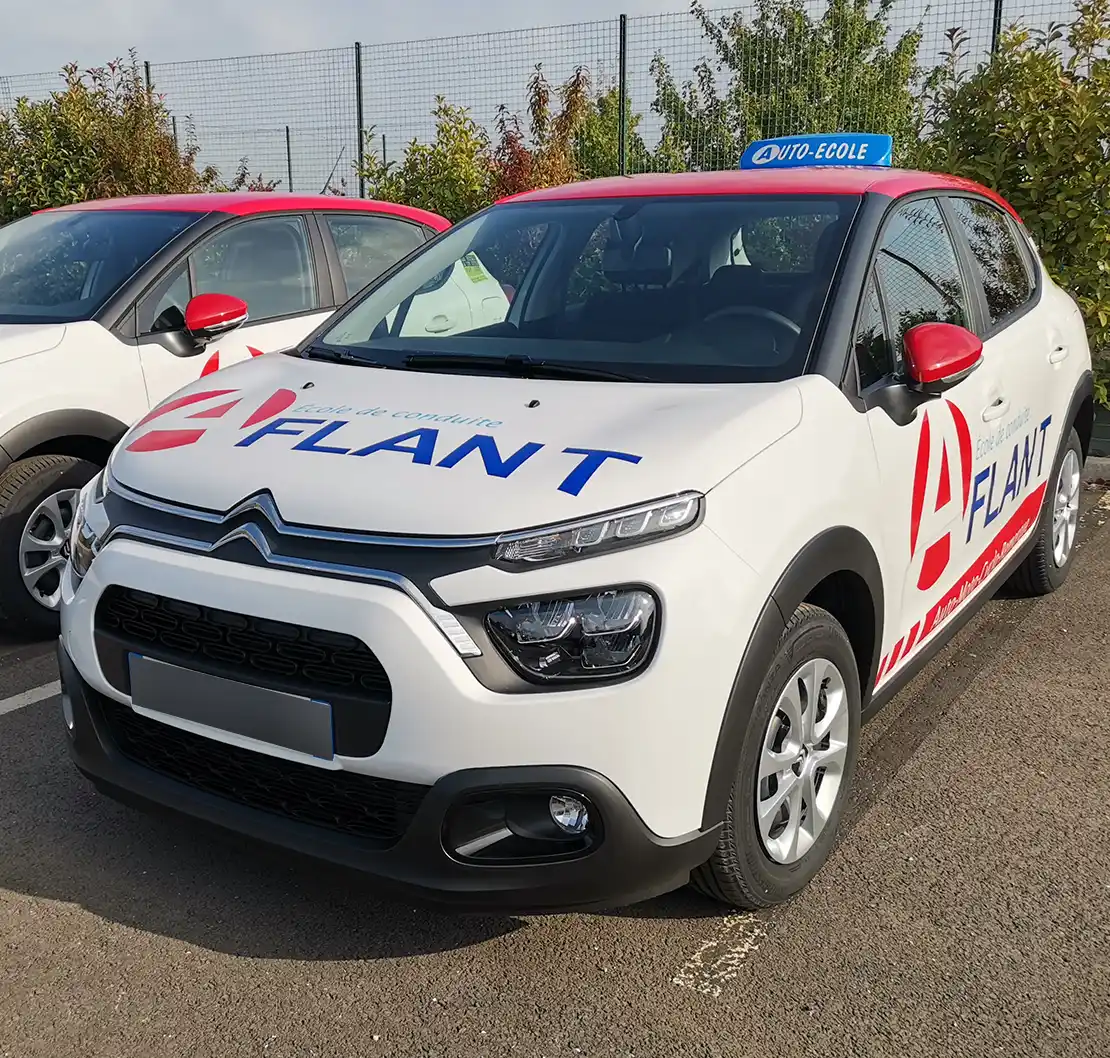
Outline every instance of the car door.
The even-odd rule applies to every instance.
[[[313,249],[312,218],[299,214],[266,214],[225,225],[203,240],[157,284],[138,306],[139,349],[150,402],[154,405],[171,393],[205,375],[239,361],[296,344],[332,312],[334,301],[329,282],[320,283]],[[185,309],[191,297],[204,293],[223,293],[241,298],[248,304],[249,322],[215,341],[197,355],[175,356],[174,349],[181,351]]]
[[[978,303],[961,266],[945,215],[936,197],[917,197],[894,205],[885,221],[873,257],[856,327],[855,360],[879,473],[884,579],[889,586],[879,682],[888,679],[974,589],[966,584],[973,546],[966,531],[977,445],[1002,389],[997,359],[986,361],[943,395],[920,402],[905,388],[903,371],[904,335],[911,327],[924,322],[942,322],[978,328]]]
[[[944,203],[967,259],[974,289],[981,302],[981,337],[984,343],[984,359],[998,375],[998,393],[984,420],[975,451],[976,465],[968,530],[971,540],[989,541],[1022,507],[1039,509],[1038,494],[1051,469],[1061,430],[1061,420],[1070,400],[1075,377],[1065,369],[1070,350],[1055,323],[1054,306],[1039,295],[1035,265],[1012,218],[999,207],[976,195],[951,195]]]

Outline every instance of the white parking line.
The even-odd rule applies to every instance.
[[[60,681],[55,681],[8,698],[0,700],[0,715],[15,711],[27,706],[55,697],[60,693]]]
[[[730,914],[720,924],[714,936],[702,943],[672,979],[673,984],[716,998],[720,996],[723,985],[737,976],[742,962],[759,947],[759,943],[767,934],[762,922],[751,913]]]

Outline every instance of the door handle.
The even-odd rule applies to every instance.
[[[999,418],[1006,414],[1009,408],[1009,401],[1005,398],[1000,396],[986,408],[982,411],[982,418],[984,422],[989,422]]]
[[[450,318],[443,314],[436,314],[426,325],[424,330],[428,333],[442,333],[450,329],[452,325]]]
[[[1062,344],[1055,346],[1049,354],[1048,359],[1050,363],[1055,364],[1062,362],[1068,356],[1070,351],[1068,347]]]

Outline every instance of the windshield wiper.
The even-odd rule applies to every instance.
[[[521,354],[510,354],[503,357],[459,354],[412,353],[406,356],[402,362],[406,368],[427,370],[465,368],[492,371],[503,371],[523,377],[539,377],[573,379],[594,379],[620,381],[653,381],[644,376],[604,369],[536,359]]]
[[[356,352],[348,348],[329,346],[322,346],[314,345],[306,348],[300,354],[301,358],[325,360],[334,362],[353,363],[363,366],[381,368],[388,368],[388,365]]]

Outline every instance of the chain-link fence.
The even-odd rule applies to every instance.
[[[760,0],[746,0],[743,5],[708,12],[708,27],[689,12],[624,18],[572,25],[398,43],[370,43],[313,51],[147,65],[154,88],[165,96],[181,143],[195,136],[201,162],[229,175],[245,157],[251,170],[289,190],[319,192],[327,186],[351,196],[362,192],[356,170],[364,151],[391,162],[400,159],[409,141],[429,142],[434,135],[436,97],[468,108],[473,119],[492,132],[500,106],[519,114],[526,109],[528,81],[538,63],[556,90],[580,65],[587,68],[596,94],[613,89],[628,100],[613,131],[621,147],[611,152],[611,170],[631,172],[663,167],[735,165],[743,139],[790,132],[874,128],[880,108],[884,123],[891,124],[891,108],[910,107],[919,99],[924,73],[944,60],[952,30],[962,30],[964,70],[987,58],[1001,28],[1018,21],[1039,29],[1071,19],[1073,0],[894,0],[885,41],[872,39],[865,15],[847,3],[837,19],[828,0],[802,0],[812,26],[802,33],[792,20],[759,22]],[[57,73],[0,77],[0,110],[22,95],[39,100],[61,84]],[[915,48],[897,43],[906,34],[919,34]]]

